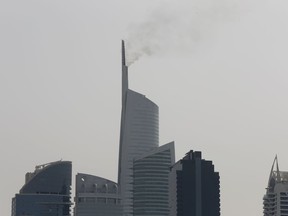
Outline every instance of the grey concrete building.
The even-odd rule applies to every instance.
[[[77,216],[118,216],[121,214],[120,197],[118,191],[118,184],[112,181],[96,176],[85,174],[80,173],[76,175],[76,191],[75,202],[74,215]]]
[[[58,161],[37,166],[34,172],[26,174],[26,180],[24,185],[20,191],[12,200],[12,216],[70,216],[70,209],[71,203],[70,199],[71,183],[71,177],[72,163],[69,161]]]

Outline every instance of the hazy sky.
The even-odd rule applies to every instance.
[[[221,177],[221,211],[223,216],[262,215],[262,201],[274,155],[278,154],[280,169],[288,171],[288,94],[288,65],[287,61],[288,47],[288,0],[113,0],[59,0],[40,1],[36,0],[0,0],[0,167],[1,173],[0,216],[10,215],[11,199],[23,186],[25,173],[34,170],[35,165],[62,159],[73,161],[73,173],[83,172],[116,180],[117,172],[121,102],[121,39],[127,39],[129,62],[139,59],[130,66],[130,88],[142,93],[160,106],[160,140],[162,145],[175,139],[177,161],[190,149],[202,151],[205,159],[212,160]]]

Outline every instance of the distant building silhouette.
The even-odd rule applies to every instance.
[[[110,180],[95,176],[80,173],[76,175],[76,191],[75,204],[74,215],[77,216],[118,216],[121,214],[120,199],[118,191],[118,187],[117,183],[110,181]]]
[[[175,162],[175,157],[174,142],[158,147],[149,152],[135,159],[133,163],[133,216],[152,216],[169,215],[169,178],[170,168]]]
[[[219,173],[214,171],[214,166],[211,161],[207,161],[201,158],[201,152],[197,152],[189,151],[184,158],[179,161],[171,168],[170,179],[170,208],[171,206],[170,215],[173,216],[220,216],[220,188]]]
[[[264,216],[287,216],[288,214],[288,172],[279,171],[279,168],[277,156],[276,156],[273,163],[270,174],[268,182],[268,185],[266,189],[266,193],[264,196],[264,203],[263,201],[264,207]]]
[[[119,154],[118,181],[121,197],[121,201],[123,208],[123,216],[129,216],[133,214],[133,162],[134,158],[138,157],[147,152],[159,146],[159,134],[158,111],[158,106],[143,95],[129,89],[128,86],[128,67],[126,66],[124,40],[122,43],[122,105],[121,120],[120,137]]]
[[[71,203],[70,199],[71,181],[71,174],[72,166],[71,162],[67,161],[58,161],[38,166],[36,166],[35,172],[26,174],[26,180],[25,184],[20,191],[12,200],[12,216],[70,216],[70,207]]]

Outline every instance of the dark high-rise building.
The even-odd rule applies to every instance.
[[[25,184],[20,191],[12,200],[12,216],[54,216],[69,216],[71,203],[70,199],[71,183],[72,163],[68,161],[59,161],[37,166],[34,172],[26,174],[26,179]]]
[[[207,161],[201,158],[201,152],[197,152],[189,151],[184,158],[179,161],[171,168],[170,177],[170,216],[220,216],[220,186],[219,173],[214,171],[214,166],[211,161]]]

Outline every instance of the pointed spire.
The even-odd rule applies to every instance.
[[[276,155],[273,162],[270,173],[268,184],[268,189],[270,184],[270,183],[273,178],[276,181],[281,181],[280,170],[279,171],[278,159],[277,155]],[[273,173],[276,171],[276,177],[275,179],[275,175]],[[275,163],[276,165],[276,170],[275,169]]]
[[[122,65],[125,66],[126,66],[126,60],[125,47],[125,43],[123,39],[122,41]]]
[[[121,166],[122,156],[121,152],[123,140],[125,123],[126,109],[126,102],[128,87],[128,67],[126,66],[125,49],[125,42],[123,39],[121,44],[122,54],[121,52],[122,56],[122,106],[121,117],[120,136],[120,142],[119,149],[120,147],[119,154],[118,173],[118,185],[120,186],[121,184]],[[119,191],[121,191],[121,186],[120,188],[119,186]]]
[[[276,162],[276,167],[277,177],[277,181],[281,181],[280,173],[279,168],[277,154],[275,158]]]
[[[122,103],[123,107],[125,105],[126,97],[126,93],[128,89],[128,68],[126,64],[125,49],[125,43],[123,39],[122,41]]]

